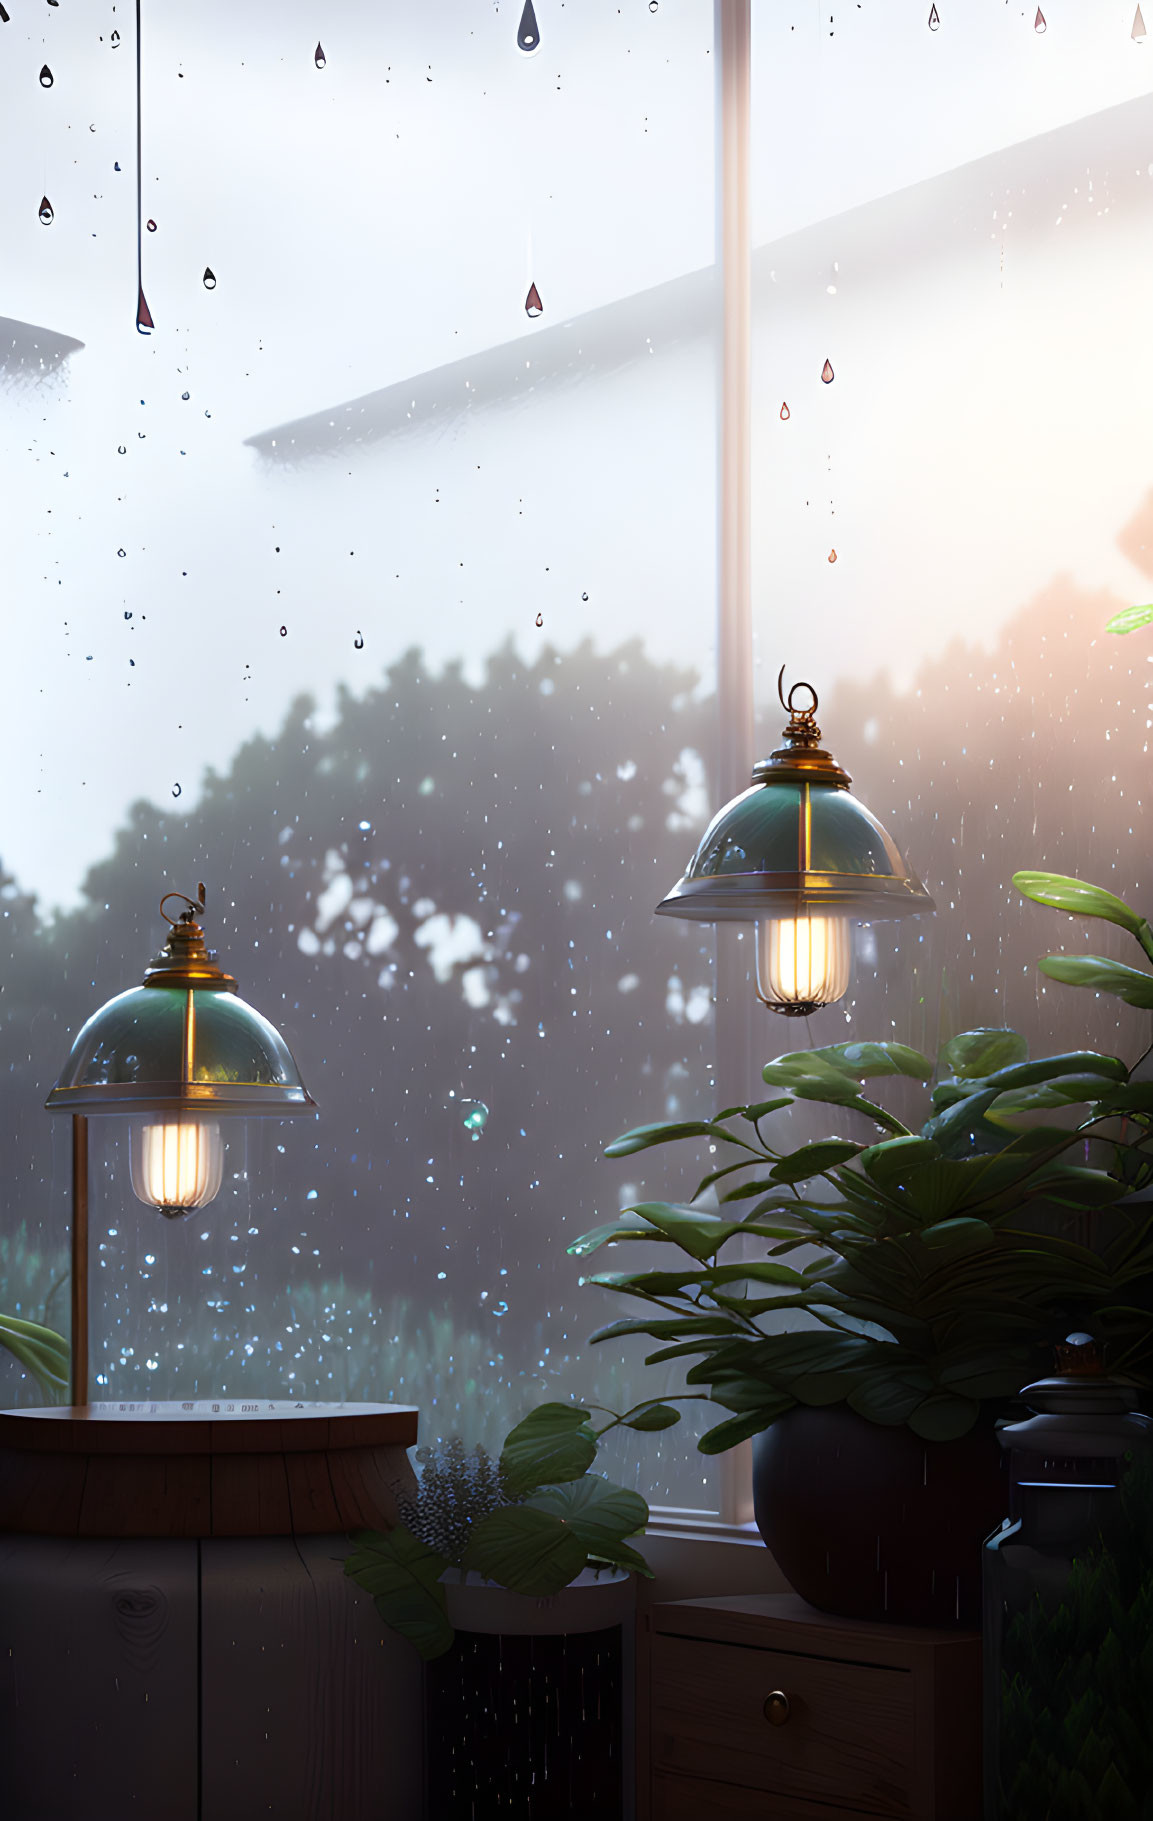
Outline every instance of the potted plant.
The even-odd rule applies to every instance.
[[[1133,1079],[1120,1059],[1085,1051],[1030,1060],[1024,1037],[1007,1028],[966,1031],[943,1045],[937,1064],[901,1043],[850,1043],[781,1055],[762,1070],[772,1098],[697,1121],[642,1126],[613,1141],[606,1154],[622,1157],[668,1142],[707,1142],[718,1156],[685,1203],[639,1203],[569,1247],[582,1258],[608,1245],[656,1241],[680,1253],[675,1269],[599,1273],[590,1280],[642,1303],[645,1313],[600,1331],[597,1341],[640,1332],[660,1343],[649,1363],[688,1359],[687,1381],[728,1413],[697,1445],[712,1454],[753,1436],[757,1522],[787,1577],[811,1603],[841,1613],[926,1623],[976,1623],[980,1606],[979,1543],[1004,1513],[1002,1471],[993,1426],[1024,1382],[1048,1369],[1053,1344],[1074,1326],[1106,1343],[1113,1366],[1147,1387],[1153,1343],[1153,1204],[1143,1194],[1153,1181],[1153,1084]],[[1038,901],[1123,924],[1153,958],[1150,926],[1124,902],[1081,882],[1028,873],[1016,883]],[[1098,957],[1047,957],[1046,973],[1153,1006],[1153,976]],[[801,1102],[836,1108],[845,1133],[791,1147],[773,1142],[765,1122]],[[910,1125],[863,1093],[863,1082],[890,1076],[926,1082],[936,1074],[922,1124]],[[1097,1231],[1081,1232],[1087,1210]]]
[[[458,1438],[417,1452],[423,1470],[415,1493],[397,1495],[402,1522],[389,1532],[359,1532],[345,1564],[346,1573],[373,1597],[382,1620],[410,1640],[426,1660],[426,1782],[429,1811],[441,1820],[494,1814],[540,1818],[597,1812],[610,1821],[624,1813],[627,1756],[625,1716],[631,1695],[633,1573],[651,1573],[627,1540],[647,1524],[649,1507],[641,1496],[592,1472],[600,1436],[616,1426],[658,1430],[677,1420],[672,1408],[649,1403],[595,1427],[585,1407],[550,1402],[534,1409],[510,1432],[496,1461],[479,1445],[468,1451]]]

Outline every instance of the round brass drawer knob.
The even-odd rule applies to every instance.
[[[784,1725],[789,1719],[791,1709],[788,1696],[782,1690],[774,1690],[766,1697],[763,1708],[764,1716],[771,1725],[779,1727]]]

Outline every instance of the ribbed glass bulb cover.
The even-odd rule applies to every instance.
[[[802,1014],[841,999],[849,986],[852,957],[851,920],[846,917],[803,911],[795,915],[761,920],[756,927],[757,992],[762,1001],[773,1009]]]
[[[224,1145],[217,1121],[186,1117],[133,1121],[130,1127],[129,1157],[132,1188],[138,1199],[172,1218],[205,1206],[218,1195],[223,1177]]]

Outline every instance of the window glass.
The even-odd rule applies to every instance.
[[[1153,479],[1146,426],[1151,358],[1138,304],[1153,277],[1152,53],[1132,9],[944,5],[931,9],[754,9],[754,559],[758,694],[765,742],[776,743],[778,668],[816,684],[825,741],[930,889],[937,914],[862,931],[854,985],[844,1003],[816,1015],[805,1034],[820,1044],[845,1036],[895,1037],[929,1049],[956,1029],[1003,1022],[1025,1030],[1036,1051],[1099,1046],[1135,1060],[1148,1041],[1144,1014],[1043,979],[1035,959],[1063,947],[1139,959],[1121,930],[1073,922],[1022,901],[1009,882],[1015,870],[1034,867],[1086,876],[1150,908],[1145,852],[1151,634],[1107,635],[1111,614],[1148,596],[1153,563]],[[792,1049],[794,1032],[769,1026],[765,1048]]]
[[[137,981],[160,940],[160,893],[208,883],[207,933],[247,999],[281,1027],[321,1108],[319,1120],[230,1130],[218,1202],[171,1225],[131,1201],[124,1135],[93,1121],[94,1365],[106,1395],[395,1396],[422,1406],[425,1436],[459,1429],[492,1442],[536,1396],[596,1395],[612,1404],[664,1388],[634,1357],[584,1343],[620,1306],[586,1287],[564,1245],[646,1186],[598,1153],[620,1129],[711,1100],[712,935],[651,917],[707,820],[714,581],[713,65],[711,8],[540,1],[534,55],[519,50],[517,5],[207,4],[185,12],[143,4],[138,219],[136,27],[124,5],[12,11],[0,80],[11,182],[0,197],[4,268],[2,483],[7,507],[4,894],[3,1092],[9,1148],[0,1305],[66,1324],[67,1132],[40,1110],[74,1032],[102,1000]],[[663,1501],[707,1507],[711,1472],[677,1433],[633,1443],[629,1469]],[[4,1398],[36,1395],[5,1365]]]

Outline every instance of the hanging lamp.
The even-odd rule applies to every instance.
[[[211,1203],[221,1187],[224,1161],[222,1119],[255,1116],[283,1117],[316,1112],[290,1050],[277,1029],[238,995],[236,980],[218,966],[198,920],[205,908],[205,886],[200,884],[196,901],[174,891],[161,900],[160,911],[171,926],[165,946],[145,971],[143,983],[112,998],[86,1021],[46,1102],[47,1110],[72,1114],[72,1403],[88,1402],[88,1118],[115,1114],[129,1119],[129,1175],[136,1198],[173,1220]],[[187,907],[174,919],[164,908],[174,898]]]
[[[656,908],[657,914],[709,923],[752,922],[756,925],[756,991],[768,1009],[787,1016],[805,1016],[841,998],[848,988],[852,961],[852,924],[932,912],[933,901],[881,823],[850,792],[851,777],[821,745],[822,733],[815,720],[819,696],[809,683],[798,682],[784,695],[782,667],[777,693],[789,717],[783,746],[754,766],[751,787],[727,803],[711,821],[682,878]],[[812,698],[806,707],[797,706],[798,691]]]

